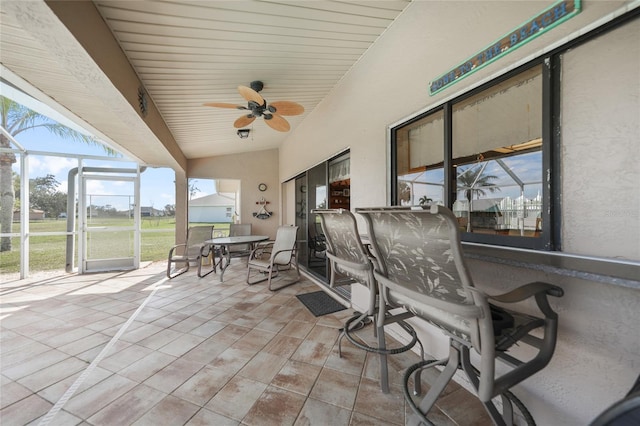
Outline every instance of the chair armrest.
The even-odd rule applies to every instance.
[[[557,286],[548,283],[540,282],[535,282],[526,284],[511,291],[500,295],[491,296],[487,295],[487,299],[503,303],[514,303],[519,302],[534,296],[539,309],[544,314],[546,318],[552,319],[557,318],[557,315],[550,306],[548,300],[547,296],[562,297],[564,293],[563,289]]]
[[[254,259],[259,256],[261,256],[266,253],[271,253],[270,249],[272,248],[275,243],[275,241],[263,241],[265,242],[260,242],[255,245],[253,250],[251,251],[249,255],[249,259]]]
[[[276,251],[273,255],[273,257],[276,257],[278,254],[288,252],[294,252],[294,254],[297,250],[297,248],[292,248],[294,249],[285,249]]]
[[[186,245],[184,242],[183,244],[179,244],[175,245],[170,249],[168,257],[170,258],[173,256],[174,252],[177,248],[183,247],[183,251],[187,252],[186,251]]]
[[[203,256],[208,256],[211,252],[214,246],[213,244],[207,243],[202,243],[200,247],[200,255]]]
[[[557,297],[562,297],[564,293],[563,289],[557,286],[548,283],[540,282],[535,282],[526,284],[506,293],[498,295],[487,295],[489,299],[504,303],[513,303],[521,301],[540,293]]]

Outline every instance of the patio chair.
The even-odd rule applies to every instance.
[[[373,253],[377,258],[379,267],[373,272],[380,285],[381,298],[386,302],[403,306],[418,317],[439,328],[449,337],[449,356],[443,360],[423,361],[409,368],[404,375],[404,388],[405,398],[415,414],[409,424],[430,423],[425,417],[458,369],[463,370],[495,425],[513,424],[513,402],[527,420],[532,418],[522,403],[510,392],[511,388],[545,367],[552,357],[556,345],[558,317],[549,305],[548,296],[562,297],[564,291],[557,286],[540,282],[529,283],[505,294],[491,296],[475,287],[463,257],[457,221],[452,212],[444,206],[433,205],[428,209],[408,207],[357,209],[367,223]],[[417,406],[406,388],[413,372],[436,366],[445,366],[423,399]],[[510,305],[533,297],[542,316],[527,315],[512,308],[508,310],[489,302]],[[387,303],[379,303],[378,330],[385,324]],[[492,399],[499,396],[502,402],[502,411],[498,410]],[[519,346],[518,355],[508,351],[515,343]],[[498,359],[505,363],[495,368]]]
[[[247,263],[247,284],[252,285],[267,280],[269,290],[275,291],[283,288],[298,282],[300,278],[300,274],[296,256],[297,252],[296,241],[298,226],[283,225],[278,228],[276,235],[275,241],[268,242],[259,244],[254,250],[252,250]],[[272,288],[272,280],[282,272],[295,270],[296,276],[290,280],[283,283],[276,288]]]
[[[326,242],[326,255],[330,263],[330,287],[350,284],[356,281],[367,287],[369,291],[369,300],[367,310],[362,313],[358,312],[346,321],[341,331],[338,348],[341,356],[341,341],[344,336],[358,348],[374,353],[378,353],[380,357],[380,380],[381,388],[384,393],[389,393],[387,355],[401,353],[409,350],[418,342],[416,333],[411,326],[403,321],[414,314],[406,312],[386,317],[385,325],[397,322],[408,332],[411,337],[410,342],[402,347],[390,349],[386,347],[384,332],[374,327],[374,336],[378,336],[378,345],[374,347],[369,345],[356,335],[355,331],[371,320],[375,321],[375,317],[378,299],[378,285],[374,276],[374,269],[376,261],[362,242],[358,232],[356,218],[349,210],[339,209],[318,209],[311,212],[319,215]],[[338,274],[348,277],[348,280],[338,279]]]
[[[198,277],[202,277],[216,271],[215,260],[215,255],[211,244],[205,243],[205,241],[211,239],[214,225],[208,225],[206,226],[193,226],[188,229],[186,243],[176,245],[171,248],[168,255],[167,273],[167,277],[171,279],[176,277],[188,271],[191,263],[197,264],[197,273]],[[207,272],[202,275],[202,261],[208,257],[212,268]],[[183,267],[172,272],[172,264],[184,264]]]
[[[248,257],[251,251],[251,244],[239,244],[237,245],[233,245],[228,247],[230,255],[230,258],[235,258]],[[252,224],[231,224],[229,230],[229,237],[238,236],[246,236],[251,235],[252,231]]]
[[[319,224],[315,222],[310,223],[308,227],[308,262],[311,263],[314,261],[318,260],[323,263],[326,257],[326,240],[324,235],[320,232],[318,232],[318,226]]]

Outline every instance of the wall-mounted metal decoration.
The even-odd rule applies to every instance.
[[[272,212],[267,211],[266,206],[269,202],[265,200],[266,199],[262,196],[260,200],[255,203],[260,206],[259,210],[258,211],[253,213],[253,216],[259,219],[266,219],[272,216]]]

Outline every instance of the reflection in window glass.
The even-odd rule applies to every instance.
[[[397,130],[396,135],[397,177],[397,204],[402,205],[414,205],[434,202],[443,204],[444,198],[444,171],[443,167],[444,153],[444,126],[443,111],[438,111]]]
[[[456,169],[456,194],[453,209],[462,229],[468,232],[539,237],[541,228],[542,193],[542,86],[541,67],[531,69],[453,106],[453,164]]]

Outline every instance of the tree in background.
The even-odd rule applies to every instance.
[[[411,187],[406,182],[402,181],[398,181],[398,197],[397,195],[399,205],[406,205],[410,203],[412,194],[411,193]]]
[[[70,139],[102,147],[110,155],[115,155],[116,152],[100,143],[97,139],[69,128],[10,99],[0,96],[0,125],[14,138],[21,133],[31,129],[43,128],[55,135],[65,139]],[[16,160],[15,154],[10,152],[0,152],[0,233],[7,234],[12,232],[15,193],[13,188],[12,167]],[[10,237],[4,235],[0,240],[0,251],[10,251],[12,247]],[[12,148],[10,140],[4,133],[0,133],[0,148]]]
[[[196,186],[195,181],[190,179],[188,185],[189,200],[192,200],[195,195],[200,191],[198,187]]]
[[[473,198],[478,199],[486,195],[486,190],[492,193],[502,190],[498,187],[493,185],[491,182],[499,177],[492,175],[484,174],[484,167],[476,167],[472,166],[464,170],[458,169],[457,182],[457,187],[458,191],[462,191],[467,201],[467,232],[472,232],[472,227],[471,218],[472,202]]]
[[[166,204],[164,208],[164,212],[166,216],[171,216],[171,217],[175,216],[175,204]]]
[[[484,170],[481,166],[472,170],[471,169],[461,170],[457,177],[457,183],[458,191],[464,191],[464,195],[467,200],[478,199],[482,196],[486,195],[486,190],[492,193],[501,191],[499,187],[493,186],[492,181],[498,178],[497,176],[484,174]]]
[[[60,184],[53,175],[49,174],[44,177],[37,177],[29,181],[30,191],[30,203],[32,208],[45,211],[45,217],[55,218],[59,216],[62,212],[66,211],[67,199],[67,194],[59,191],[57,189]]]

